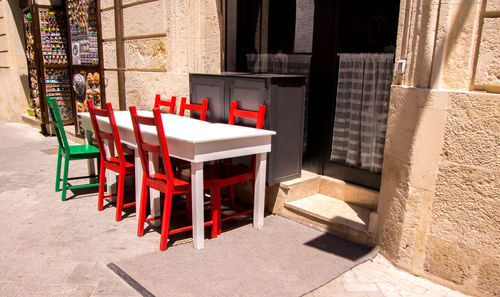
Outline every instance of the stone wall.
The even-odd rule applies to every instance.
[[[498,193],[500,188],[500,97],[498,91],[500,86],[499,45],[500,3],[493,1],[419,1],[407,0],[401,2],[401,8],[396,59],[406,59],[408,64],[406,73],[396,73],[392,89],[379,206],[378,242],[382,252],[396,265],[409,271],[470,294],[485,296],[500,296],[500,231],[500,202]]]
[[[159,94],[164,98],[169,98],[174,95],[180,97],[189,97],[189,82],[188,73],[193,72],[216,73],[221,72],[221,35],[223,31],[221,26],[222,8],[218,1],[202,0],[187,1],[183,0],[166,0],[136,1],[124,0],[122,4],[123,24],[122,33],[124,40],[125,72],[125,92],[127,105],[136,105],[140,108],[149,109],[153,106],[155,94]],[[114,2],[110,0],[103,0],[101,6],[105,76],[107,82],[106,91],[107,101],[118,107],[118,88],[115,17]]]
[[[223,29],[223,0],[148,0],[144,1],[122,0],[121,5],[124,25],[118,28],[124,38],[125,74],[124,88],[126,105],[136,105],[140,108],[151,108],[156,94],[161,94],[164,99],[174,95],[189,97],[189,86],[188,73],[193,72],[216,73],[221,72]],[[2,88],[1,102],[3,111],[0,115],[0,119],[11,121],[21,121],[21,115],[26,113],[28,105],[28,84],[26,60],[24,56],[22,14],[17,0],[0,0],[0,84]],[[104,61],[106,89],[106,100],[112,103],[115,108],[119,107],[114,0],[101,0]],[[40,5],[49,0],[39,0]]]
[[[18,1],[10,0],[2,0],[0,3],[0,99],[2,112],[0,114],[0,119],[6,121],[21,122],[21,114],[27,113],[29,92],[26,61],[23,44],[24,43],[22,19],[21,18],[22,13],[19,8]]]

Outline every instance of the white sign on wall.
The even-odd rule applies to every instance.
[[[79,65],[81,64],[80,53],[80,44],[77,40],[77,42],[72,42],[72,46],[71,50],[72,54],[72,64],[75,65]]]
[[[314,18],[314,0],[296,0],[296,19],[295,30],[294,53],[311,53],[312,51],[313,34]]]

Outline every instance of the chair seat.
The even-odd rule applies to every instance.
[[[99,149],[91,145],[86,144],[84,145],[73,145],[69,146],[69,151],[71,160],[72,159],[82,159],[95,158],[100,157],[100,154]]]
[[[113,171],[117,172],[119,171],[120,163],[120,159],[116,157],[111,157],[105,160],[105,167]],[[125,161],[125,174],[132,174],[134,171],[134,164],[133,164],[129,162]]]
[[[181,178],[177,176],[175,177],[174,178],[174,187],[186,186],[190,184],[189,181],[184,180]],[[166,175],[161,173],[156,173],[149,177],[153,180],[157,180],[166,183],[167,179]]]

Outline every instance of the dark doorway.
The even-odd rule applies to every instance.
[[[304,169],[376,189],[380,187],[380,173],[376,173],[329,160],[332,147],[332,137],[335,114],[339,65],[338,53],[372,53],[393,52],[395,48],[399,13],[399,0],[383,1],[338,1],[316,0],[315,5],[313,50],[312,54],[309,89],[308,112],[306,127],[307,143],[303,157],[303,165]]]
[[[366,170],[362,167],[339,161],[333,158],[332,139],[336,115],[337,91],[339,68],[339,54],[348,53],[383,53],[394,52],[396,41],[399,12],[399,0],[376,1],[364,0],[298,0],[294,1],[284,0],[227,0],[226,70],[242,72],[264,72],[248,68],[247,58],[254,55],[283,54],[288,55],[289,69],[286,73],[290,73],[291,56],[300,61],[298,71],[293,73],[307,75],[308,86],[305,110],[304,135],[303,169],[376,189],[380,187],[381,170],[375,171]],[[299,3],[313,6],[312,46],[307,50],[297,50],[297,35],[302,23],[298,21]]]

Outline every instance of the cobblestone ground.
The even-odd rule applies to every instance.
[[[95,193],[72,196],[71,191],[67,202],[60,202],[60,193],[54,193],[54,185],[57,141],[55,137],[43,137],[37,130],[22,124],[0,122],[0,205],[0,279],[0,296],[140,296],[136,291],[106,267],[110,260],[117,261],[138,255],[157,251],[159,236],[146,236],[140,239],[135,236],[136,226],[135,213],[120,222],[114,222],[114,206],[98,213]],[[372,261],[365,262],[309,294],[312,296],[464,296],[456,292],[396,269],[380,255]],[[75,161],[70,164],[70,175],[86,175],[86,161]]]
[[[398,269],[393,266],[389,261],[379,254],[373,259],[363,263],[346,272],[334,280],[308,294],[307,297],[335,297],[339,296],[352,297],[457,297],[463,297],[468,296],[461,293]]]

